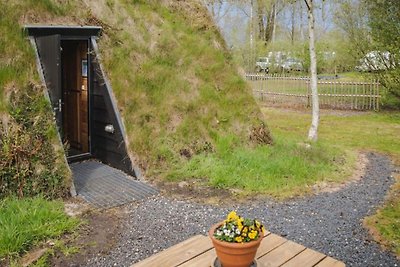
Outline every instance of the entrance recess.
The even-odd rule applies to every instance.
[[[27,25],[25,29],[36,52],[39,72],[47,88],[46,94],[48,94],[57,124],[61,140],[66,146],[66,154],[69,162],[93,158],[136,177],[136,172],[128,154],[126,137],[123,123],[109,82],[106,77],[99,59],[99,50],[96,41],[101,32],[101,28],[94,26],[65,26]]]

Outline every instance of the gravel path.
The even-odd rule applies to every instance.
[[[85,266],[128,266],[190,237],[197,234],[206,234],[210,225],[222,220],[225,214],[234,208],[243,216],[256,217],[263,221],[268,230],[345,262],[349,266],[400,266],[400,262],[391,254],[380,249],[362,226],[362,219],[373,212],[382,202],[384,197],[393,181],[391,174],[393,167],[386,157],[371,153],[367,155],[369,162],[365,175],[360,181],[350,184],[342,190],[332,193],[322,193],[316,196],[283,203],[266,200],[260,202],[220,207],[216,206],[204,205],[183,201],[170,199],[160,196],[126,206],[128,216],[123,226],[125,230],[120,236],[120,241],[116,248],[104,257],[100,256],[89,260]]]

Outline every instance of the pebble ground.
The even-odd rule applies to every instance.
[[[331,193],[322,193],[318,195],[284,202],[276,202],[272,200],[265,200],[236,205],[212,206],[158,196],[135,203],[129,204],[125,208],[128,215],[123,224],[124,231],[120,233],[119,241],[116,247],[106,255],[100,255],[87,261],[83,266],[128,266],[158,252],[197,234],[206,235],[209,227],[213,224],[224,219],[224,215],[234,209],[240,214],[246,217],[255,217],[261,220],[270,231],[345,262],[347,266],[384,266],[393,267],[400,266],[399,260],[392,254],[383,250],[372,239],[362,224],[363,218],[374,213],[377,207],[382,204],[385,196],[394,180],[391,176],[393,168],[388,158],[371,152],[368,156],[369,162],[364,177],[359,181],[351,183],[339,191]]]

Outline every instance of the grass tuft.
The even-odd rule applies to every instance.
[[[34,198],[19,199],[15,198],[7,198],[0,201],[0,258],[17,256],[22,253],[28,250],[35,244],[48,238],[60,237],[63,233],[72,231],[77,227],[79,223],[78,219],[68,217],[64,212],[64,207],[62,201],[48,201],[40,197]]]

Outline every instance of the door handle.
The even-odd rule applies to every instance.
[[[63,104],[61,99],[59,99],[57,103],[57,107],[56,105],[53,109],[55,111],[62,112],[62,104]]]

